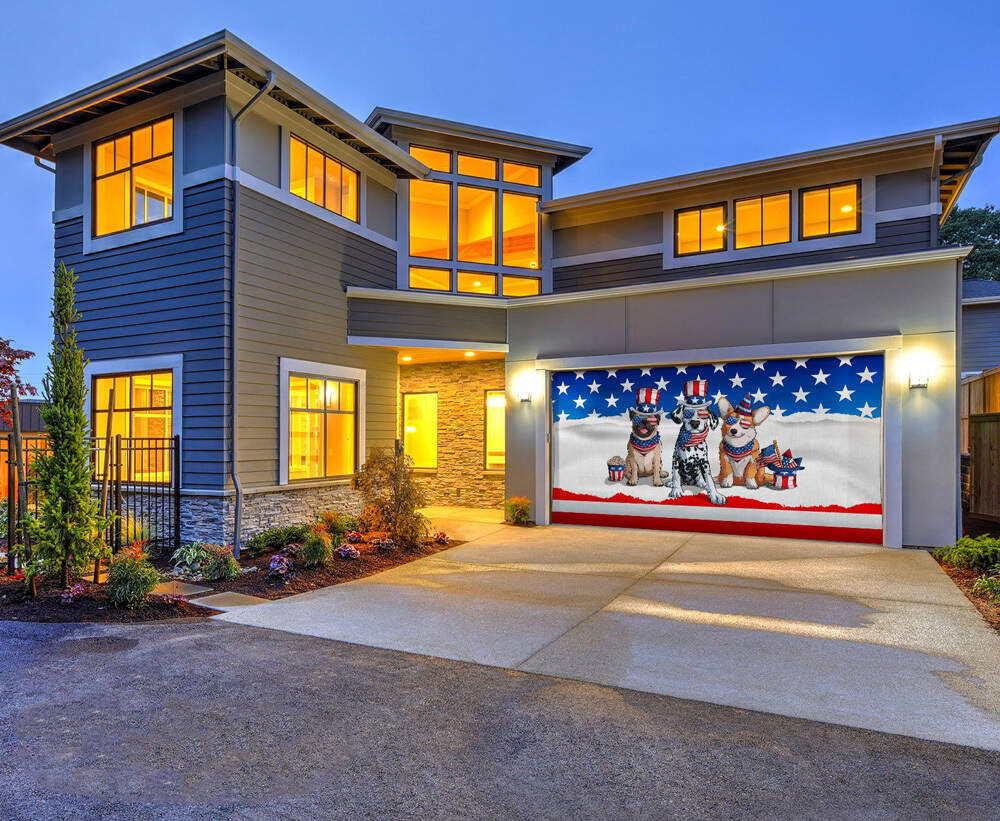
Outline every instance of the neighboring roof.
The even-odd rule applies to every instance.
[[[0,124],[0,143],[39,157],[52,158],[51,137],[56,133],[104,115],[122,107],[221,70],[229,71],[257,88],[265,86],[269,72],[274,72],[276,83],[270,96],[360,152],[402,176],[426,177],[430,170],[391,142],[226,30],[223,30]]]
[[[1000,117],[903,134],[686,174],[550,200],[541,204],[541,211],[551,213],[584,206],[604,204],[658,194],[765,173],[777,172],[813,164],[853,158],[888,151],[925,146],[939,168],[941,176],[942,223],[950,211],[970,174],[981,160],[982,154],[992,137],[1000,131]]]
[[[554,171],[558,172],[585,156],[591,151],[590,147],[541,138],[464,123],[384,108],[376,106],[366,119],[366,124],[383,134],[392,124],[452,136],[488,142],[509,147],[553,155],[556,159]]]
[[[46,429],[40,414],[41,400],[20,399],[18,403],[21,431],[26,434],[42,432]],[[12,433],[12,428],[0,417],[0,434]]]
[[[967,279],[963,281],[963,294],[962,292],[963,303],[992,302],[1000,302],[1000,281],[994,280],[972,279]]]

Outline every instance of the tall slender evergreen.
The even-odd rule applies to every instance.
[[[108,552],[102,533],[108,523],[98,515],[98,503],[91,491],[91,469],[87,442],[88,424],[84,406],[86,390],[84,378],[85,358],[77,344],[75,326],[81,317],[75,308],[75,284],[78,278],[61,261],[55,271],[52,318],[54,335],[47,372],[43,381],[43,404],[40,411],[47,430],[49,453],[37,455],[34,467],[40,498],[39,510],[31,526],[34,550],[28,572],[30,577],[42,573],[51,578],[59,573],[64,587],[68,587],[70,576],[83,573],[98,558]]]

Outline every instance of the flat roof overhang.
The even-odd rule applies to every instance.
[[[274,74],[276,82],[269,95],[280,103],[399,176],[425,178],[431,171],[406,152],[229,32],[223,30],[0,124],[0,143],[40,158],[54,159],[51,144],[53,135],[168,90],[220,71],[227,71],[258,88],[263,88],[270,73]]]

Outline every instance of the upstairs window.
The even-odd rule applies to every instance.
[[[502,264],[506,266],[537,269],[539,265],[539,234],[538,197],[505,191],[503,195],[503,255]]]
[[[725,250],[727,241],[726,203],[679,210],[675,212],[675,256],[683,256]]]
[[[497,192],[492,189],[475,187],[466,185],[457,185],[457,259],[461,262],[470,262],[491,265],[496,264],[497,249],[496,236],[496,224]]]
[[[410,154],[416,159],[432,170],[446,173],[450,173],[452,169],[451,160],[451,152],[445,150],[429,148],[417,146],[410,146]]]
[[[93,156],[93,236],[98,237],[169,219],[173,216],[173,117],[168,117],[96,143]]]
[[[457,166],[459,175],[470,176],[490,180],[496,180],[498,163],[496,159],[463,154],[459,153]]]
[[[292,135],[290,142],[290,187],[291,193],[353,221],[358,222],[359,173],[336,159]]]
[[[503,166],[503,181],[537,187],[541,186],[541,172],[539,166],[519,163],[508,161],[504,161]]]
[[[739,249],[790,242],[791,196],[788,192],[736,200],[734,205],[735,217],[735,248]]]
[[[860,232],[860,180],[833,185],[800,190],[800,238],[813,238]]]
[[[410,182],[409,205],[410,255],[416,257],[447,260],[451,257],[450,242],[451,186],[447,183],[423,180],[412,180]]]

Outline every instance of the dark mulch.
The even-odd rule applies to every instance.
[[[23,579],[9,576],[4,573],[0,575],[0,620],[44,622],[103,622],[130,623],[216,615],[216,611],[209,610],[187,601],[167,602],[159,596],[151,596],[147,605],[133,611],[114,608],[109,605],[104,585],[85,584],[86,592],[67,605],[61,603],[62,588],[56,582],[40,583],[37,598],[31,600]]]
[[[1000,602],[994,602],[987,595],[977,592],[973,592],[972,588],[976,580],[982,575],[982,571],[958,567],[944,563],[937,559],[942,568],[965,594],[967,598],[971,601],[994,630],[1000,633]]]
[[[253,558],[241,557],[240,563],[245,567],[256,566],[257,570],[228,581],[204,582],[205,586],[211,586],[214,592],[236,592],[268,599],[278,599],[291,595],[354,580],[396,567],[462,544],[458,541],[452,541],[447,545],[439,545],[429,542],[416,549],[410,550],[397,549],[389,552],[379,552],[366,543],[355,545],[361,554],[358,559],[342,559],[335,554],[329,566],[313,568],[295,567],[295,578],[286,584],[279,579],[269,576],[269,565],[273,553]]]

